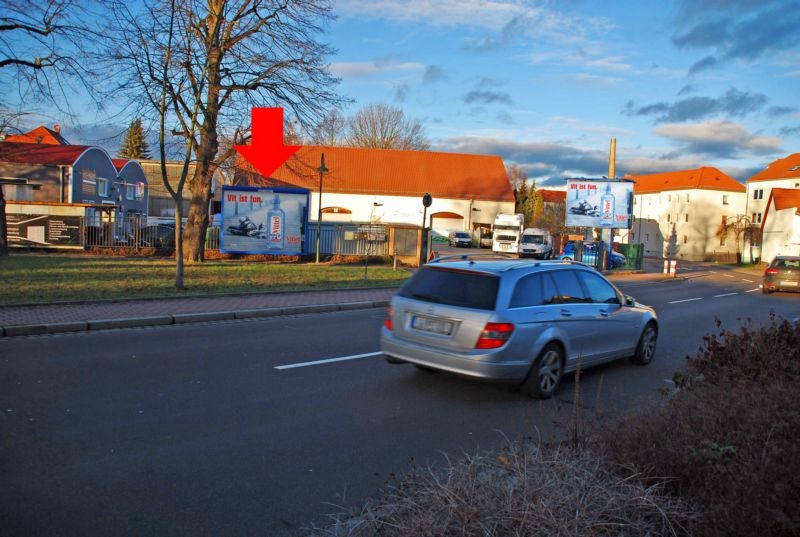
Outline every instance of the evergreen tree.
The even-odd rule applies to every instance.
[[[125,135],[122,145],[118,153],[118,157],[130,159],[150,159],[150,154],[149,147],[144,135],[141,119],[138,118],[132,121]]]

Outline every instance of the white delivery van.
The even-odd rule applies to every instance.
[[[553,253],[551,234],[546,230],[538,228],[527,228],[523,230],[519,246],[519,258],[530,257],[542,259],[547,259],[551,258]]]

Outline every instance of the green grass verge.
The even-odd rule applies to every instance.
[[[408,271],[380,265],[369,265],[366,280],[364,265],[338,265],[306,263],[286,263],[225,261],[207,261],[201,264],[186,265],[184,277],[185,290],[174,288],[175,274],[174,260],[82,256],[14,254],[0,258],[0,276],[4,284],[0,288],[0,305],[109,299],[166,297],[237,293],[256,293],[301,290],[399,286],[409,275]]]

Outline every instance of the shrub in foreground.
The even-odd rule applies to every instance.
[[[416,468],[398,485],[387,490],[383,497],[368,504],[356,516],[344,516],[328,527],[310,531],[314,535],[343,536],[511,536],[548,537],[560,535],[631,536],[691,535],[692,510],[683,502],[665,494],[661,483],[646,484],[629,476],[622,476],[610,464],[586,451],[576,451],[560,445],[542,446],[530,442],[511,444],[501,453],[470,456],[439,471]]]
[[[695,530],[696,535],[715,537],[766,535],[775,536],[800,535],[800,395],[800,324],[776,321],[773,316],[766,327],[754,328],[748,323],[737,333],[721,329],[719,334],[708,336],[696,356],[688,358],[688,374],[676,376],[677,391],[664,405],[651,409],[647,413],[629,418],[601,433],[609,458],[659,482],[665,477],[671,478],[667,490],[698,505],[704,513]]]

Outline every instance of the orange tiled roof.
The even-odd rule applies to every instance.
[[[796,214],[800,214],[800,189],[782,188],[773,188],[770,195],[774,200],[776,209],[781,210],[789,208],[793,208],[797,209]]]
[[[69,142],[60,135],[60,130],[53,130],[44,126],[40,126],[26,133],[18,135],[7,135],[4,141],[13,142],[52,145],[69,145]]]
[[[91,146],[67,145],[38,144],[14,142],[0,142],[0,161],[28,164],[57,165],[72,165],[84,151],[91,148]]]
[[[785,158],[774,161],[765,169],[748,179],[747,182],[774,180],[800,177],[800,153],[795,153]]]
[[[566,201],[566,191],[558,190],[552,190],[540,189],[536,191],[542,196],[543,202],[548,203],[558,203]]]
[[[321,156],[324,152],[326,166],[330,171],[323,176],[323,192],[403,196],[421,196],[427,192],[436,198],[514,201],[514,195],[502,159],[496,156],[396,150],[313,146],[304,146],[267,179],[257,174],[247,162],[240,158],[234,178],[234,184],[269,185],[277,186],[290,185],[316,191],[319,187],[319,168]]]
[[[667,191],[694,189],[745,192],[747,187],[714,167],[702,167],[697,169],[625,177],[635,181],[634,188],[634,194],[646,194]]]

